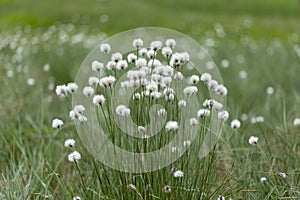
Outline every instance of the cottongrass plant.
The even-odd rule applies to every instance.
[[[69,102],[72,96],[76,99],[76,94],[85,96],[92,104],[99,124],[113,144],[126,150],[139,153],[151,152],[161,148],[172,140],[177,132],[185,129],[183,121],[188,119],[188,126],[197,128],[197,141],[203,142],[205,135],[209,134],[213,113],[216,113],[219,133],[230,114],[224,110],[225,106],[216,99],[203,98],[210,92],[220,99],[227,95],[228,91],[224,85],[218,83],[208,72],[197,74],[186,73],[186,67],[189,63],[191,57],[187,51],[181,52],[175,52],[176,40],[170,39],[163,41],[152,41],[149,47],[145,47],[142,38],[134,39],[132,43],[135,50],[125,54],[116,51],[107,43],[101,44],[99,52],[111,58],[107,61],[94,60],[89,64],[94,74],[87,78],[86,85],[78,85],[74,82],[56,86],[55,93]],[[215,185],[219,175],[212,173],[215,162],[215,145],[207,158],[200,159],[198,155],[199,147],[190,140],[183,140],[181,144],[174,146],[170,149],[174,157],[178,156],[178,160],[167,166],[154,171],[147,171],[139,173],[129,173],[119,172],[106,166],[88,154],[83,156],[91,159],[93,168],[98,178],[98,188],[92,188],[84,178],[83,172],[80,168],[81,154],[74,149],[68,156],[68,160],[73,163],[78,172],[81,181],[82,195],[89,198],[94,195],[92,191],[96,191],[99,196],[109,198],[135,199],[139,197],[146,199],[158,198],[175,199],[179,198],[184,199],[189,198],[196,199],[200,198],[207,199],[216,198],[226,181],[224,177],[224,184],[219,186]],[[85,114],[90,108],[80,104],[75,100],[76,104],[70,109],[69,116],[77,125],[85,129],[90,119]],[[129,90],[133,91],[128,105],[119,104],[114,102],[114,93],[117,83],[123,92]],[[202,102],[199,107],[193,108],[193,117],[185,120],[182,114],[193,97]],[[162,107],[150,115],[154,115],[152,119],[160,128],[157,135],[150,133],[158,127],[147,126],[151,123],[149,113],[154,112],[149,109],[155,104],[160,104]],[[75,140],[67,139],[64,145],[73,149],[75,148]],[[63,122],[56,118],[53,122],[53,128],[61,128]],[[136,130],[129,126],[131,120],[135,124]],[[234,121],[234,127],[239,128],[240,124]],[[126,133],[135,134],[131,137]]]

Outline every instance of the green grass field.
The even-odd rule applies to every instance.
[[[228,199],[300,199],[300,126],[294,126],[294,118],[300,118],[300,0],[213,0],[209,1],[177,0],[127,0],[67,1],[0,0],[0,137],[0,166],[1,170],[0,187],[0,199],[71,199],[76,196],[86,199],[170,199],[217,199],[221,195]],[[218,67],[228,91],[227,100],[227,107],[230,117],[223,127],[223,133],[211,153],[201,160],[193,154],[194,149],[190,150],[177,161],[171,165],[155,172],[133,174],[120,172],[110,168],[95,160],[85,147],[77,134],[74,124],[68,117],[71,106],[68,101],[60,99],[55,93],[55,86],[73,81],[82,62],[91,50],[103,40],[117,33],[137,27],[164,27],[184,33],[197,41],[206,49]],[[73,149],[81,153],[82,159],[76,163],[68,162],[68,155]],[[54,118],[61,118],[65,123],[61,130],[52,129],[51,124]],[[177,179],[172,176],[172,166],[184,171],[184,177]],[[64,147],[64,141],[68,138],[76,139],[76,146],[71,149]],[[234,130],[230,126],[230,122],[235,119],[241,120],[241,128]],[[251,145],[247,142],[251,135],[259,138],[258,145]],[[262,115],[263,122],[253,124],[253,118]],[[110,131],[120,130],[110,123]],[[167,185],[171,188],[171,192],[165,191]],[[266,182],[261,182],[261,177],[266,177]],[[148,122],[146,117],[144,124]]]

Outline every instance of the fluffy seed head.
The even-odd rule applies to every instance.
[[[128,66],[128,64],[126,60],[122,60],[118,62],[116,68],[119,70],[123,70],[127,68]]]
[[[163,188],[165,193],[170,193],[171,191],[171,187],[169,185],[165,185],[164,188]]]
[[[232,121],[231,124],[231,128],[236,129],[240,128],[241,124],[242,123],[238,120],[236,119]]]
[[[127,58],[128,62],[130,62],[135,63],[137,59],[137,56],[135,54],[131,53],[129,54],[128,54]]]
[[[67,90],[69,93],[73,93],[78,89],[78,85],[75,83],[68,83],[67,86]]]
[[[130,109],[128,108],[124,105],[120,105],[116,107],[116,111],[117,115],[124,116],[129,116],[130,114]]]
[[[133,46],[134,47],[138,49],[140,49],[143,45],[143,40],[139,38],[138,39],[134,39],[132,44]]]
[[[88,82],[90,86],[94,86],[94,88],[97,84],[98,86],[99,80],[100,79],[94,76],[90,76],[92,77],[89,77]]]
[[[300,126],[300,118],[295,118],[293,122],[293,125],[296,126]]]
[[[252,124],[260,123],[264,122],[264,117],[262,116],[255,116],[251,118],[250,121]]]
[[[202,118],[210,116],[210,110],[208,109],[199,109],[197,113],[197,116],[200,118]]]
[[[179,170],[176,170],[173,175],[174,175],[175,178],[180,178],[184,176],[184,175],[183,171]]]
[[[228,92],[227,88],[221,84],[215,87],[215,91],[218,95],[222,96],[226,96]]]
[[[197,75],[192,75],[191,78],[190,76],[188,80],[189,84],[197,84],[199,81],[199,76]]]
[[[93,98],[93,104],[103,106],[103,105],[105,101],[105,97],[102,95],[95,95]]]
[[[168,121],[165,127],[167,131],[173,131],[178,129],[179,127],[177,122],[175,121]]]
[[[94,93],[94,88],[90,86],[86,86],[85,88],[84,86],[83,93],[84,95],[88,97],[93,95]]]
[[[286,173],[280,172],[278,174],[279,177],[284,179],[288,177],[287,176]]]
[[[250,145],[256,145],[258,142],[259,138],[254,136],[251,136],[248,141]]]
[[[109,53],[111,50],[111,46],[107,43],[103,43],[102,45],[101,43],[100,50],[101,52],[105,53]]]
[[[155,51],[156,51],[162,47],[162,42],[160,41],[152,41],[150,45],[150,48]]]
[[[184,95],[189,96],[193,95],[197,93],[198,89],[196,86],[187,86],[186,89],[185,87],[183,91]]]
[[[186,107],[186,101],[185,100],[181,100],[179,101],[178,102],[178,106],[181,107]]]
[[[110,70],[115,70],[116,68],[116,64],[118,64],[114,61],[109,61],[106,66],[107,69]]]
[[[145,57],[147,54],[148,50],[145,48],[143,48],[139,50],[139,55],[143,57]]]
[[[167,58],[169,58],[172,54],[172,49],[169,47],[163,47],[162,50],[162,55]]]
[[[52,128],[54,128],[61,129],[61,128],[64,123],[63,121],[57,118],[55,118],[52,122]]]
[[[58,96],[65,97],[67,95],[68,89],[66,85],[57,85],[55,91],[57,95]]]
[[[74,151],[68,155],[68,160],[71,162],[76,162],[80,160],[81,158],[81,156],[79,152],[75,151]]]
[[[75,140],[73,139],[67,139],[66,141],[65,139],[64,146],[67,147],[74,147],[75,145]]]
[[[122,54],[118,52],[114,53],[113,53],[111,57],[111,61],[113,61],[117,63],[118,62],[122,60],[123,58]]]
[[[206,83],[210,82],[212,80],[212,76],[208,73],[203,73],[201,76],[200,80]]]
[[[226,111],[220,111],[218,114],[218,118],[222,121],[226,121],[229,117],[229,113]]]
[[[267,181],[267,178],[265,177],[261,177],[260,180],[261,183],[263,183]]]
[[[92,62],[92,70],[96,72],[99,72],[104,69],[104,67],[103,63],[101,63],[95,60],[95,61]]]
[[[165,109],[159,109],[157,112],[158,116],[166,116],[167,112]]]
[[[165,43],[166,46],[172,48],[173,49],[175,47],[176,43],[177,42],[173,39],[167,39]]]
[[[138,59],[137,59],[136,63],[136,67],[139,68],[146,67],[147,65],[147,60],[144,58],[140,58]]]

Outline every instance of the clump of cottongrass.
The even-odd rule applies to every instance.
[[[249,144],[254,146],[255,145],[259,144],[258,143],[259,138],[254,136],[251,136],[248,141]]]
[[[115,117],[111,118],[111,112],[116,113],[118,117],[116,118],[125,119],[132,118],[137,124],[136,128],[131,130],[138,134],[144,139],[145,143],[143,147],[147,148],[150,136],[146,134],[152,131],[152,126],[146,128],[142,125],[148,124],[153,116],[143,118],[144,113],[151,111],[151,104],[159,103],[161,108],[157,110],[156,120],[165,123],[162,127],[161,134],[169,135],[178,130],[185,130],[186,121],[188,129],[194,129],[198,127],[200,122],[200,118],[205,118],[205,122],[211,119],[214,113],[218,113],[218,119],[224,122],[229,119],[229,113],[223,107],[222,103],[218,102],[218,99],[206,99],[202,108],[192,108],[197,113],[196,117],[183,118],[179,115],[188,111],[187,109],[192,99],[198,99],[199,84],[204,84],[210,92],[218,98],[222,98],[228,94],[227,88],[221,83],[219,84],[209,73],[195,74],[188,75],[187,82],[185,80],[185,67],[189,67],[190,57],[190,53],[185,51],[177,52],[174,48],[177,42],[173,39],[168,39],[163,42],[159,40],[150,42],[150,47],[146,47],[143,40],[140,37],[132,41],[134,50],[127,54],[123,54],[117,51],[111,53],[111,46],[106,43],[100,45],[100,53],[105,53],[108,61],[94,59],[90,63],[89,72],[93,72],[85,83],[88,85],[79,87],[73,83],[66,85],[60,85],[56,87],[56,92],[58,96],[64,97],[71,93],[75,93],[79,88],[83,88],[81,92],[85,99],[102,110],[109,133],[113,142],[118,142],[122,146],[123,139],[115,140],[114,131],[119,131],[116,128]],[[116,105],[112,103],[110,98],[115,92],[114,84],[118,85],[119,77],[125,78],[119,83],[124,93],[126,90],[133,91],[131,100],[129,106],[121,101]],[[86,108],[82,105],[76,105],[69,113],[70,120],[78,121],[82,123],[88,121],[85,116]],[[177,145],[172,145],[171,152],[181,153],[183,148],[188,149],[193,141],[186,138]],[[68,155],[68,161],[73,162],[79,171],[78,161],[82,158],[79,152],[74,151]],[[184,176],[183,171],[175,169],[170,175],[170,177],[180,178]],[[75,145],[75,140],[71,139],[66,139],[64,146],[73,148]],[[234,119],[230,125],[236,129],[241,126]],[[163,186],[165,193],[170,193],[172,188],[168,185]],[[130,188],[135,190],[136,186],[129,183]],[[213,62],[206,62],[207,65],[215,66]],[[136,148],[142,147],[137,143]],[[100,116],[96,109],[98,118]],[[115,105],[112,109],[111,105]],[[79,124],[84,126],[87,124]],[[84,187],[84,180],[82,184]]]

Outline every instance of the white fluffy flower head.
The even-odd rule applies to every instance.
[[[138,49],[140,49],[143,45],[143,40],[139,38],[138,39],[134,39],[132,44],[133,46],[134,47]]]
[[[73,139],[67,139],[66,141],[65,139],[64,146],[67,147],[74,147],[75,145],[75,140]]]
[[[173,175],[174,175],[175,178],[180,178],[184,176],[184,175],[183,171],[179,170],[176,170]]]
[[[167,131],[173,131],[178,129],[179,128],[178,123],[179,122],[173,121],[169,121],[167,122],[165,127]]]
[[[62,129],[60,128],[63,126],[64,122],[61,120],[57,118],[55,118],[52,122],[52,128]]]
[[[92,70],[96,72],[101,72],[104,68],[104,67],[103,63],[101,63],[95,60],[95,61],[92,62]]]
[[[75,151],[74,151],[68,155],[68,160],[71,162],[76,162],[80,160],[81,158],[81,154],[79,152]]]
[[[78,89],[78,85],[75,83],[68,83],[67,86],[67,90],[69,93],[73,93]]]
[[[241,125],[241,122],[238,120],[236,119],[232,121],[231,124],[231,128],[235,129],[239,129]]]
[[[95,95],[93,98],[93,104],[101,106],[103,106],[103,105],[105,101],[105,97],[102,95]]]
[[[258,143],[259,138],[254,136],[251,136],[248,141],[250,143],[248,144],[255,145]]]
[[[100,45],[100,51],[104,53],[109,53],[111,51],[111,47],[108,43],[104,43]]]

